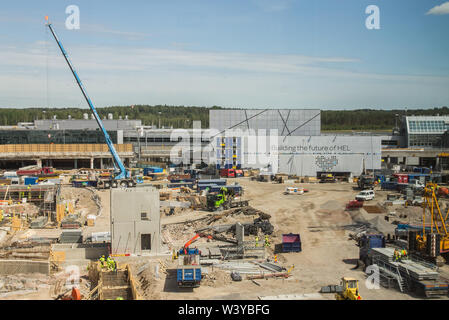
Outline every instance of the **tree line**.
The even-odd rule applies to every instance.
[[[97,110],[101,118],[107,118],[108,114],[112,114],[115,119],[128,117],[128,119],[138,119],[142,120],[142,124],[148,126],[162,126],[166,128],[192,128],[192,121],[200,120],[203,128],[209,127],[209,109],[223,109],[217,105],[211,108],[194,106],[140,105],[132,106],[114,106],[99,108]],[[425,115],[429,116],[442,115],[449,115],[449,107],[445,107],[426,109],[416,109],[405,111],[404,109],[388,110],[365,109],[353,110],[321,110],[321,129],[325,131],[328,130],[392,130],[403,115]],[[19,122],[32,122],[35,120],[52,119],[55,115],[57,119],[68,119],[69,115],[73,119],[82,119],[84,113],[90,114],[90,109],[72,108],[26,108],[22,109],[12,108],[0,108],[0,125],[15,125]]]

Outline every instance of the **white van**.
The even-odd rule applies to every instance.
[[[355,199],[361,201],[373,200],[375,196],[374,191],[372,190],[365,190],[356,195]]]

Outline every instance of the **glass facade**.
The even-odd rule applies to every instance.
[[[408,147],[440,148],[443,147],[443,136],[449,128],[449,116],[407,116],[405,119],[405,125],[407,132]]]
[[[449,123],[447,124],[442,120],[426,120],[422,121],[413,120],[409,121],[409,132],[410,134],[415,133],[437,133],[442,134],[447,130],[449,129]]]

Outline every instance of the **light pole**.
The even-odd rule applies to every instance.
[[[161,120],[160,118],[161,116],[161,112],[158,112],[159,116],[159,123],[158,127],[160,130],[161,126],[161,122],[160,124]]]

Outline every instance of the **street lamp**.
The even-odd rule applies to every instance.
[[[160,130],[161,126],[160,121],[162,120],[160,118],[161,112],[158,112],[159,116],[159,123],[158,127]]]

